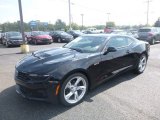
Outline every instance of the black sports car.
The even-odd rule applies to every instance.
[[[55,42],[60,42],[58,43],[65,42],[67,43],[73,40],[74,39],[73,36],[63,31],[53,31],[48,34],[52,37],[54,43]]]
[[[55,98],[61,101],[64,105],[69,106],[74,105],[80,102],[84,97],[89,89],[91,89],[103,82],[122,72],[122,71],[133,70],[137,73],[142,73],[145,69],[147,61],[149,55],[150,45],[146,42],[140,41],[134,38],[126,36],[118,35],[108,35],[96,34],[94,35],[87,35],[79,37],[61,48],[56,48],[39,51],[34,52],[21,60],[16,66],[15,75],[16,86],[16,91],[24,97],[30,99],[38,100],[53,101]]]

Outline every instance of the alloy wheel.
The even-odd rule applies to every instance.
[[[64,92],[64,98],[67,103],[71,104],[75,104],[79,102],[84,96],[87,90],[87,85],[86,81],[83,77],[79,76],[77,76],[69,80],[65,87]]]
[[[145,70],[147,62],[146,56],[144,55],[142,55],[139,62],[138,68],[140,72],[143,72]]]

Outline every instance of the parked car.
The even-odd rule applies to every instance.
[[[151,27],[145,27],[140,29],[139,28],[138,35],[138,39],[141,40],[149,42],[151,45],[155,44],[156,41],[160,41],[160,29],[159,28]]]
[[[51,44],[53,41],[51,36],[46,34],[45,32],[41,31],[32,31],[31,33],[31,37],[29,41],[28,42],[36,45],[39,44]]]
[[[71,30],[66,33],[68,33],[74,37],[75,38],[79,37],[80,36],[84,34],[78,30]]]
[[[7,32],[3,34],[2,43],[4,45],[7,47],[14,46],[19,46],[24,43],[23,42],[23,41],[21,33],[19,32],[11,31],[13,32]]]
[[[137,34],[133,34],[131,31],[127,30],[111,30],[113,31],[109,34],[115,34],[119,35],[117,34],[122,35],[126,35],[136,38],[138,37]]]
[[[52,31],[52,33],[51,31],[49,35],[52,36],[53,41],[56,42],[60,42],[58,43],[65,42],[69,42],[73,40],[74,39],[73,36],[63,31]]]
[[[109,33],[112,34],[116,34],[123,35],[127,35],[127,31],[116,29],[117,30],[113,30]]]
[[[96,31],[98,30],[95,28],[88,28],[87,31],[97,32]]]
[[[67,106],[75,105],[82,101],[88,90],[93,88],[107,80],[125,71],[132,70],[138,74],[143,73],[146,67],[150,49],[149,43],[137,40],[137,39],[128,36],[104,34],[106,35],[99,34],[93,35],[86,35],[79,37],[67,44],[60,48],[55,48],[38,51],[32,53],[24,58],[16,65],[15,70],[15,75],[16,89],[17,93],[21,95],[25,98],[36,100],[50,101],[59,100],[63,104]]]
[[[85,34],[97,34],[95,32],[86,30],[82,32]]]

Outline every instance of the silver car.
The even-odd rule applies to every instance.
[[[160,28],[156,27],[158,28],[154,27],[143,27],[145,28],[140,28],[138,32],[138,39],[141,40],[149,42],[151,45],[155,44],[156,41],[160,41]]]

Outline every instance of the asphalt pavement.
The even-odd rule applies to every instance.
[[[126,73],[110,80],[104,83],[88,93],[86,97],[83,102],[73,107],[65,107],[59,104],[52,104],[36,101],[30,101],[22,98],[15,92],[14,71],[15,65],[19,60],[25,56],[25,54],[20,54],[20,47],[6,48],[0,45],[0,120],[46,120],[50,119],[55,120],[159,120],[160,118],[160,44],[155,45],[151,46],[151,49],[147,67],[144,73],[140,75],[136,75],[131,72]],[[31,51],[39,50],[47,48],[59,47],[64,44],[58,43],[54,43],[50,45],[44,45],[30,46]]]

